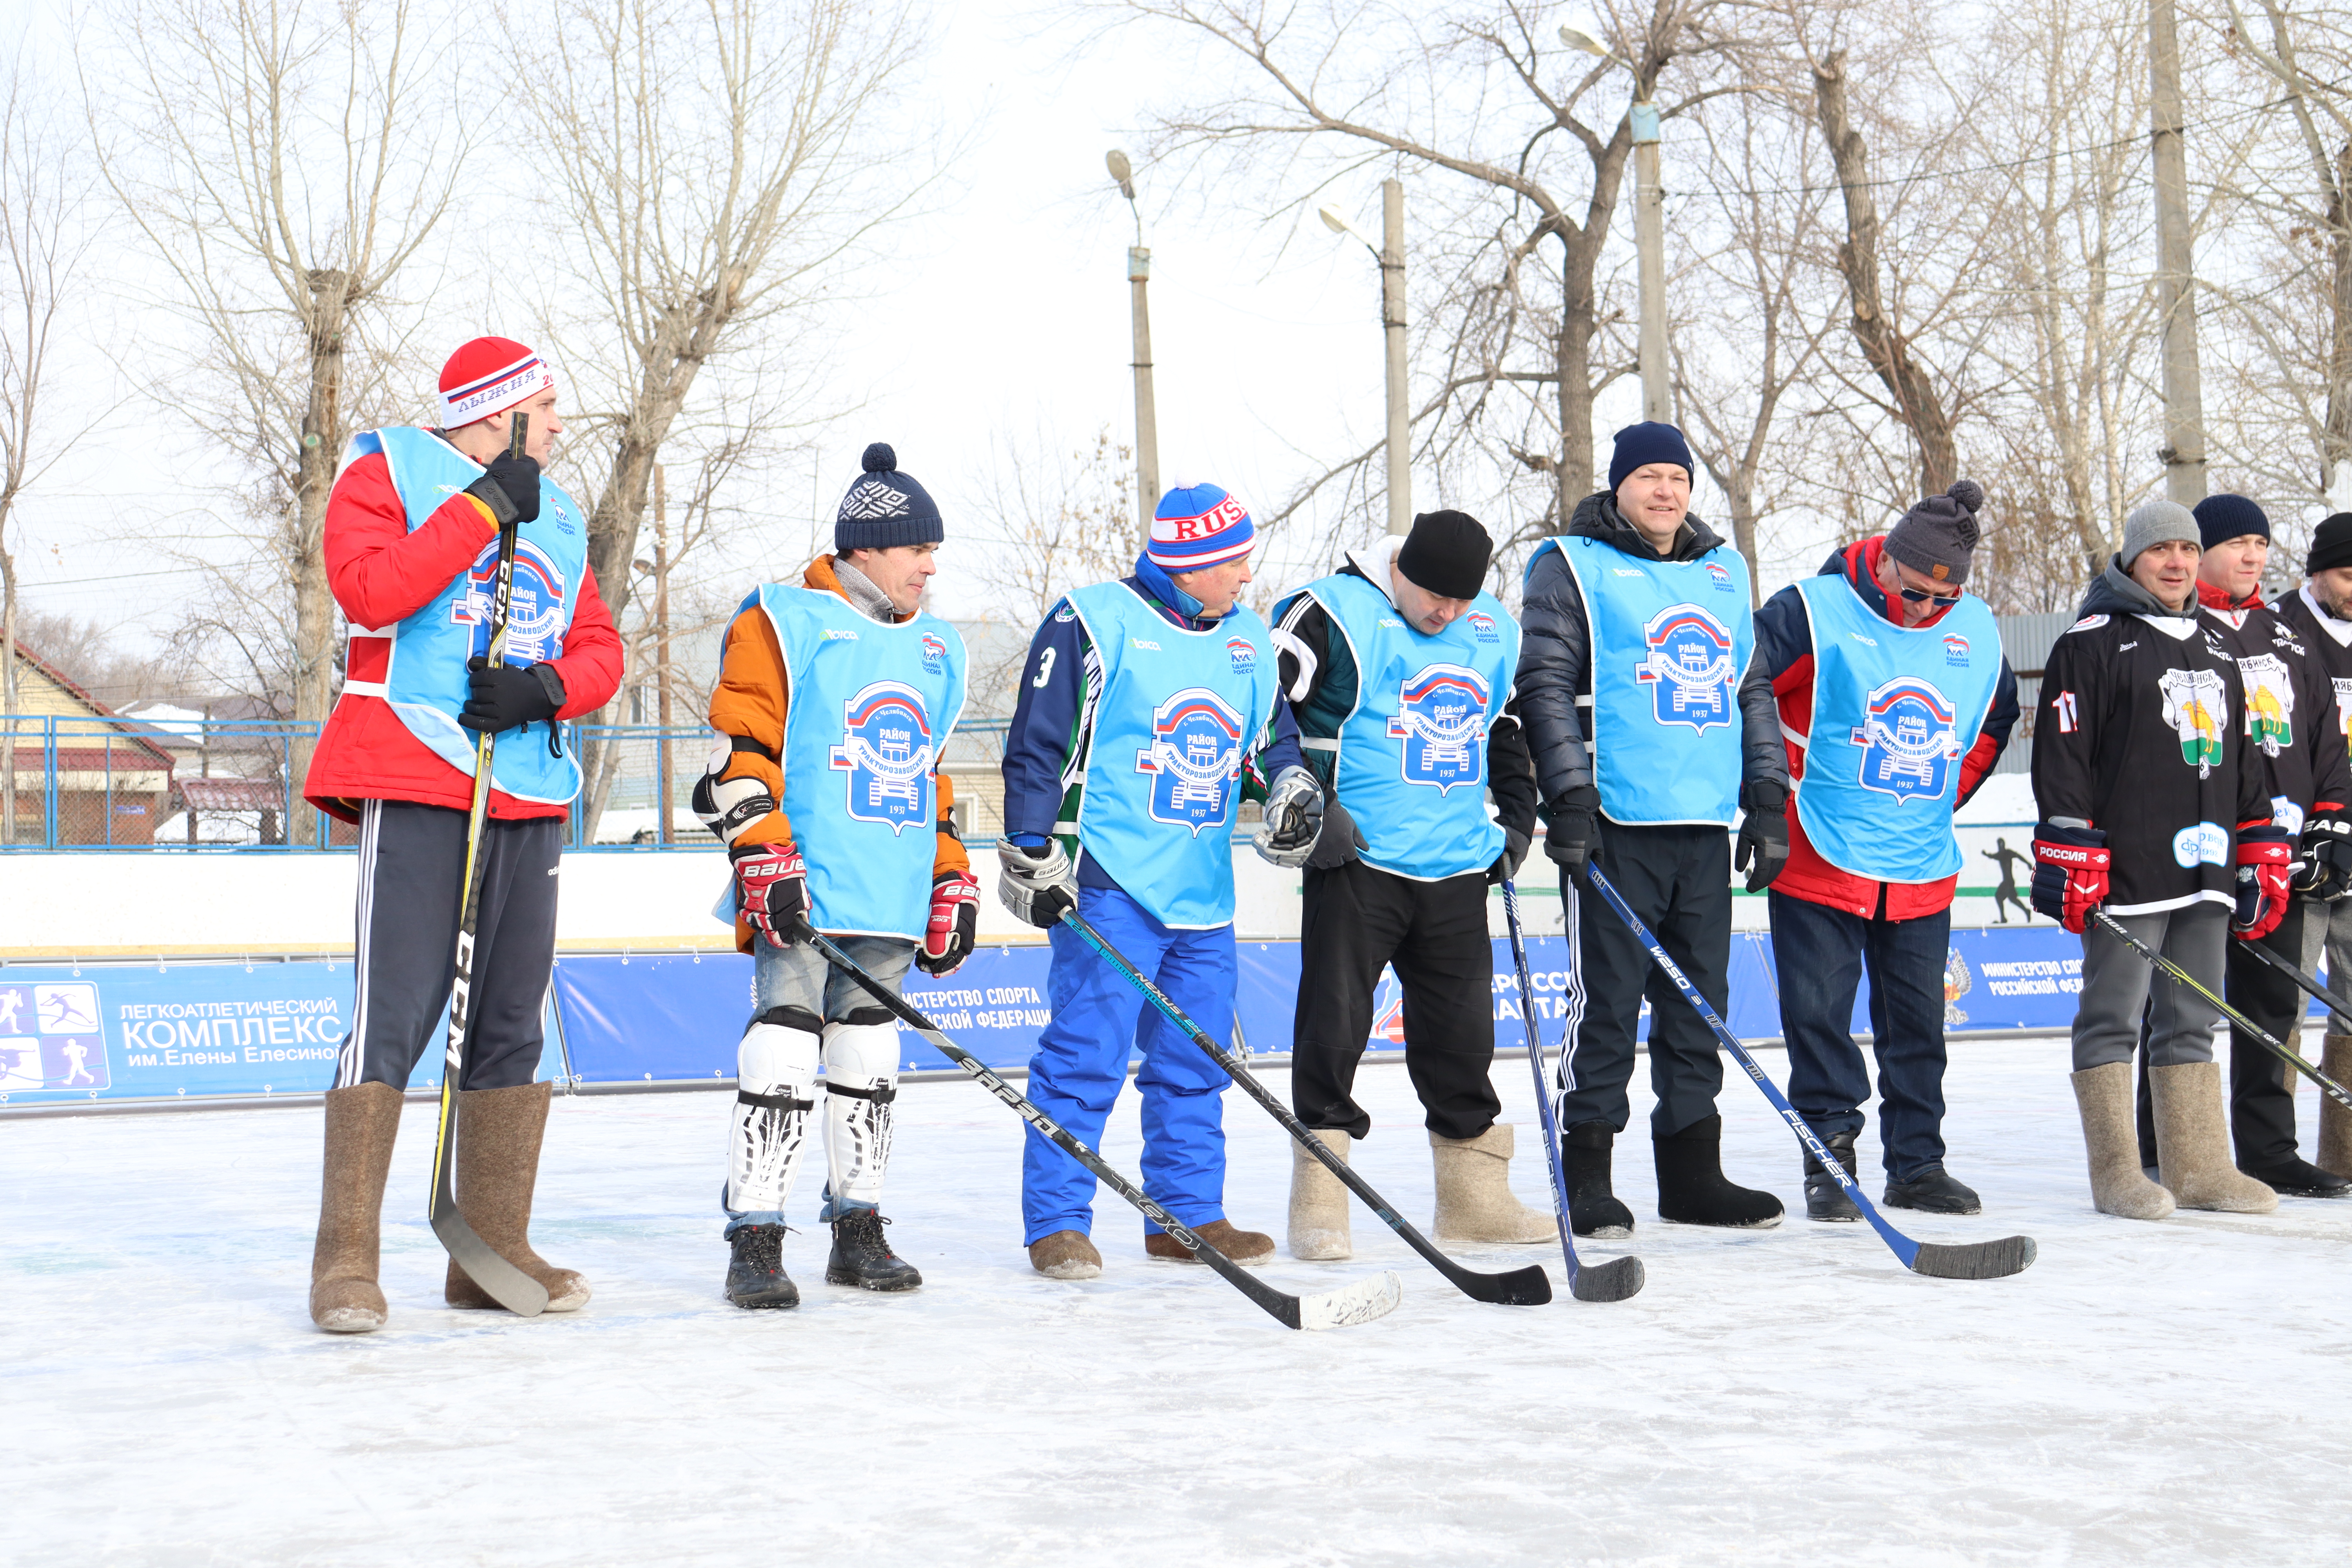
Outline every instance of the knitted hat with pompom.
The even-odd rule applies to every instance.
[[[1964,479],[1956,481],[1941,495],[1930,497],[1913,506],[1887,534],[1883,550],[1898,563],[1927,575],[1939,584],[1958,585],[1966,583],[1973,551],[1982,533],[1977,518],[1986,499],[1982,488],[1972,480]]]

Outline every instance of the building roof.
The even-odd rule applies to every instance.
[[[17,664],[17,750],[21,755],[26,743],[24,719],[51,718],[102,721],[122,733],[124,740],[149,753],[156,764],[167,770],[174,763],[171,753],[141,732],[144,727],[121,716],[17,640],[14,649]],[[89,732],[83,730],[72,737],[78,739]]]

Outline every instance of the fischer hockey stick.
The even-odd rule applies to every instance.
[[[978,1058],[954,1044],[928,1017],[886,986],[803,919],[798,920],[799,934],[824,957],[1055,1145],[1191,1250],[1201,1260],[1288,1329],[1312,1331],[1355,1325],[1384,1317],[1402,1301],[1402,1283],[1395,1271],[1385,1271],[1336,1290],[1302,1298],[1274,1289],[1190,1230],[1076,1136],[1063,1129]]]
[[[2260,1028],[2170,959],[2137,939],[2101,907],[2090,911],[2102,927],[2173,980],[2197,994],[2215,1007],[2226,1020],[2310,1079],[2328,1096],[2347,1110],[2352,1110],[2352,1093],[2284,1043]],[[2302,987],[2333,1006],[2341,1005],[2341,1000],[2327,994],[2315,980],[2255,942],[2242,944],[2296,981]]]
[[[1749,1051],[1731,1032],[1598,867],[1587,861],[1584,878],[1646,948],[1652,959],[1711,1029],[1823,1169],[1836,1178],[1844,1193],[1897,1258],[1913,1272],[1933,1278],[1979,1279],[2009,1277],[2032,1265],[2038,1251],[2032,1237],[2020,1236],[1956,1246],[1916,1241],[1892,1226],[1762,1069]]]
[[[1382,1198],[1346,1161],[1334,1154],[1237,1059],[1192,1022],[1156,984],[1139,971],[1072,908],[1060,918],[1135,986],[1164,1017],[1207,1054],[1254,1100],[1428,1263],[1471,1299],[1492,1304],[1540,1305],[1552,1300],[1549,1276],[1536,1264],[1496,1275],[1466,1269],[1444,1254]]]
[[[1570,1219],[1571,1202],[1561,1159],[1559,1137],[1548,1084],[1549,1072],[1540,1026],[1534,1009],[1532,984],[1514,880],[1506,878],[1501,883],[1520,996],[1522,1023],[1528,1038],[1530,1064],[1570,1294],[1580,1300],[1613,1301],[1625,1300],[1641,1291],[1645,1282],[1645,1267],[1641,1258],[1626,1255],[1590,1268],[1581,1267],[1573,1244]]]
[[[434,1231],[460,1268],[499,1303],[522,1317],[535,1317],[545,1310],[549,1297],[545,1288],[485,1243],[462,1215],[454,1191],[453,1151],[457,1130],[457,1088],[466,1060],[476,935],[482,882],[487,868],[481,854],[491,784],[494,736],[487,731],[478,737],[474,784],[467,837],[464,877],[436,1141],[433,1156],[429,1216]],[[488,662],[494,667],[503,664],[519,524],[509,522],[500,528],[487,651]],[[520,409],[513,414],[509,454],[523,456],[530,416]]]

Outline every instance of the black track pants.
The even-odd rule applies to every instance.
[[[1493,1051],[1493,952],[1486,926],[1487,887],[1482,871],[1430,882],[1413,881],[1352,860],[1332,870],[1305,869],[1300,986],[1295,1016],[1292,1079],[1295,1111],[1309,1128],[1344,1129],[1358,1140],[1368,1136],[1371,1119],[1351,1099],[1353,1078],[1371,1030],[1376,987],[1383,965],[1392,965],[1401,984],[1407,1066],[1433,1132],[1452,1139],[1475,1138],[1493,1125],[1501,1107],[1489,1078]]]
[[[335,1088],[377,1081],[403,1089],[425,1049],[442,1043],[440,1014],[452,990],[468,814],[456,809],[396,801],[363,802],[358,858],[356,993],[352,1028],[338,1055]],[[551,973],[563,820],[549,817],[485,823],[484,850],[487,865],[476,935],[467,1069],[457,1087],[468,1090],[515,1087],[533,1081],[543,1046],[542,1008]]]
[[[2297,1155],[2297,1142],[2291,1079],[2295,1070],[2257,1040],[2233,1026],[2231,1029],[2230,1097],[2235,1159],[2242,1166],[2259,1167],[2279,1164]],[[2265,964],[2234,939],[2230,943],[2224,999],[2273,1038],[2301,1052],[2300,1030],[2307,997],[2294,981]],[[2291,963],[2302,964],[2305,915],[2315,907],[2300,899],[2292,900],[2280,925],[2262,943]],[[2319,905],[2315,922],[2327,920],[2326,907]]]

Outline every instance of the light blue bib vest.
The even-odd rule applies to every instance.
[[[1603,815],[1622,825],[1732,825],[1743,768],[1738,689],[1754,653],[1748,566],[1737,551],[1719,547],[1696,562],[1670,562],[1631,555],[1596,540],[1578,536],[1548,540],[1535,552],[1559,549],[1581,592],[1590,627],[1592,700],[1588,731]]]
[[[1797,585],[1810,621],[1814,652],[1812,714],[1804,770],[1796,791],[1799,818],[1813,847],[1832,865],[1853,874],[1892,882],[1929,882],[1953,876],[1964,858],[1951,826],[1963,758],[1975,743],[1998,683],[2002,658],[1997,622],[1982,598],[1967,596],[1930,627],[1899,628],[1871,609],[1841,574],[1809,577]]]
[[[1334,789],[1370,845],[1361,858],[1374,868],[1415,880],[1435,880],[1486,868],[1504,847],[1504,833],[1487,814],[1488,735],[1508,699],[1519,650],[1519,628],[1491,594],[1480,593],[1469,611],[1433,637],[1411,627],[1379,587],[1360,575],[1339,573],[1302,590],[1318,601],[1348,640],[1358,671],[1357,701],[1335,741],[1307,742],[1335,750]]]
[[[1080,589],[1068,595],[1103,666],[1103,687],[1089,721],[1077,836],[1087,854],[1161,924],[1174,929],[1210,930],[1232,922],[1234,907],[1231,832],[1238,805],[1243,764],[1272,714],[1276,681],[1267,627],[1253,611],[1239,606],[1212,629],[1194,632],[1175,626],[1128,585],[1114,581]]]
[[[392,647],[382,683],[345,682],[345,693],[381,696],[420,742],[470,778],[475,773],[478,736],[456,721],[468,696],[467,660],[487,651],[499,550],[494,537],[464,572],[436,598],[389,630]],[[540,515],[519,531],[503,658],[513,666],[560,658],[586,564],[587,515],[562,488],[542,477]],[[343,462],[379,451],[385,457],[412,533],[486,470],[432,433],[415,427],[388,427],[354,436]],[[552,755],[543,724],[501,733],[493,751],[492,784],[519,801],[565,804],[578,794],[582,775],[571,754]],[[353,636],[386,636],[354,627]]]
[[[835,594],[770,582],[744,602],[759,604],[775,630],[788,673],[790,698],[782,760],[786,785],[781,805],[805,860],[814,925],[830,935],[883,935],[919,941],[928,924],[938,816],[934,773],[965,700],[965,647],[954,626],[925,611],[897,626],[870,620]]]

